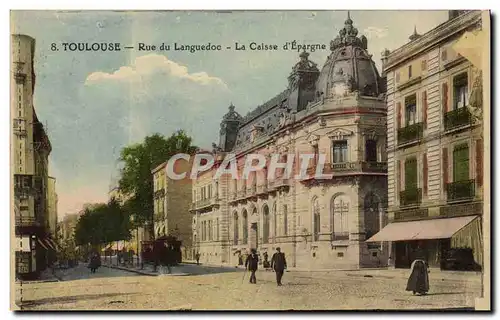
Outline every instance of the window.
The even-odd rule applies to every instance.
[[[348,221],[349,207],[349,201],[345,195],[339,195],[332,199],[332,203],[331,207],[333,211],[331,215],[331,223],[332,239],[348,239],[349,237]]]
[[[263,243],[269,243],[269,209],[267,205],[265,205],[263,209]]]
[[[346,162],[348,161],[347,156],[348,156],[347,151],[348,151],[347,146],[347,141],[343,140],[345,141],[335,141],[333,144],[333,163],[341,163]]]
[[[243,244],[247,244],[248,240],[248,224],[247,217],[247,213],[246,209],[243,213]]]
[[[427,62],[426,60],[422,60],[421,65],[422,72],[423,70],[424,72],[427,68]]]
[[[277,234],[277,208],[276,201],[273,206],[273,237],[276,238]]]
[[[287,205],[284,205],[283,208],[283,234],[286,235],[288,234],[288,222],[287,209]]]
[[[410,66],[412,65],[408,66],[408,78],[410,79],[412,76],[412,66]]]
[[[412,158],[408,158],[405,162],[405,190],[416,189],[418,184],[417,159],[416,157],[410,157]]]
[[[313,201],[312,205],[313,219],[313,224],[314,236],[313,241],[317,241],[319,240],[320,230],[320,211],[319,202],[317,198],[316,197]]]
[[[219,220],[220,219],[216,218],[216,224],[215,228],[216,228],[215,236],[215,240],[219,240]]]
[[[239,230],[238,220],[238,216],[237,212],[234,212],[233,219],[233,238],[233,244],[236,245],[238,244]]]
[[[376,141],[372,139],[368,139],[365,143],[365,149],[366,161],[369,162],[377,162],[377,143]]]
[[[319,150],[318,145],[314,145],[313,148],[314,157],[313,159],[313,163],[315,166],[318,162]]]
[[[210,219],[208,222],[208,240],[212,240],[212,230],[213,232],[212,226],[212,222]]]
[[[379,202],[377,197],[373,193],[369,193],[369,194],[365,196],[364,203],[364,215],[365,229],[366,239],[368,239],[378,232],[380,229],[380,221]]]
[[[405,98],[405,108],[406,114],[405,112],[406,119],[405,117],[406,122],[406,126],[414,125],[417,121],[416,116],[417,118],[416,101],[416,93]]]
[[[453,107],[455,110],[461,108],[466,107],[468,104],[468,86],[467,73],[463,73],[459,75],[454,77],[453,80],[454,100]]]
[[[466,181],[470,179],[469,170],[469,148],[467,143],[465,143],[455,147],[453,151],[453,181],[456,182],[462,181]]]

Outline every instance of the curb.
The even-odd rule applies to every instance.
[[[117,266],[101,265],[104,267],[130,272],[139,274],[143,275],[152,276],[157,276],[160,274],[157,274],[149,272],[139,270],[129,269],[122,267]]]
[[[187,276],[192,275],[189,273],[184,273],[172,274],[168,274],[156,273],[138,270],[123,268],[125,267],[115,266],[102,265],[102,266],[114,269],[116,269],[124,271],[131,272],[143,275],[152,276]]]

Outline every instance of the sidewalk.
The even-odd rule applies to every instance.
[[[55,269],[49,267],[45,270],[40,273],[40,278],[36,280],[32,280],[26,281],[18,280],[15,282],[22,284],[39,283],[54,282],[63,281],[57,275]]]

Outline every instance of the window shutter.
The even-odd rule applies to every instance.
[[[426,195],[427,195],[428,189],[428,170],[427,155],[425,152],[423,155],[423,194]]]
[[[476,141],[476,179],[479,187],[483,185],[483,141],[484,140],[480,139]]]
[[[448,85],[447,83],[443,83],[442,86],[442,97],[443,111],[444,113],[448,112]]]
[[[443,148],[442,151],[443,170],[443,190],[446,190],[447,185],[448,181],[448,152],[447,148]]]
[[[400,129],[401,127],[401,116],[402,116],[401,112],[402,112],[401,108],[401,104],[399,101],[397,104],[397,129]]]
[[[424,128],[427,128],[427,107],[428,109],[427,100],[427,92],[425,91],[423,91],[422,96],[422,102],[423,120],[423,124]]]

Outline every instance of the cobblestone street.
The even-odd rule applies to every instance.
[[[22,305],[24,310],[65,310],[69,309],[88,310],[119,309],[174,310],[184,309],[201,310],[301,310],[392,309],[433,309],[474,307],[474,299],[479,296],[481,287],[479,275],[472,273],[453,277],[441,276],[439,272],[430,277],[430,293],[425,296],[415,296],[405,291],[406,281],[405,273],[400,271],[382,270],[385,272],[355,271],[311,272],[293,271],[285,273],[282,287],[277,287],[274,281],[274,273],[269,271],[257,271],[257,285],[248,284],[248,275],[240,269],[219,269],[226,272],[216,273],[218,268],[190,266],[191,270],[196,267],[202,273],[211,268],[207,274],[183,276],[146,276],[121,270],[104,267],[100,268],[96,274],[91,274],[83,263],[73,269],[65,270],[63,275],[58,276],[66,281],[43,283],[31,283],[17,284],[17,293],[22,289]]]

